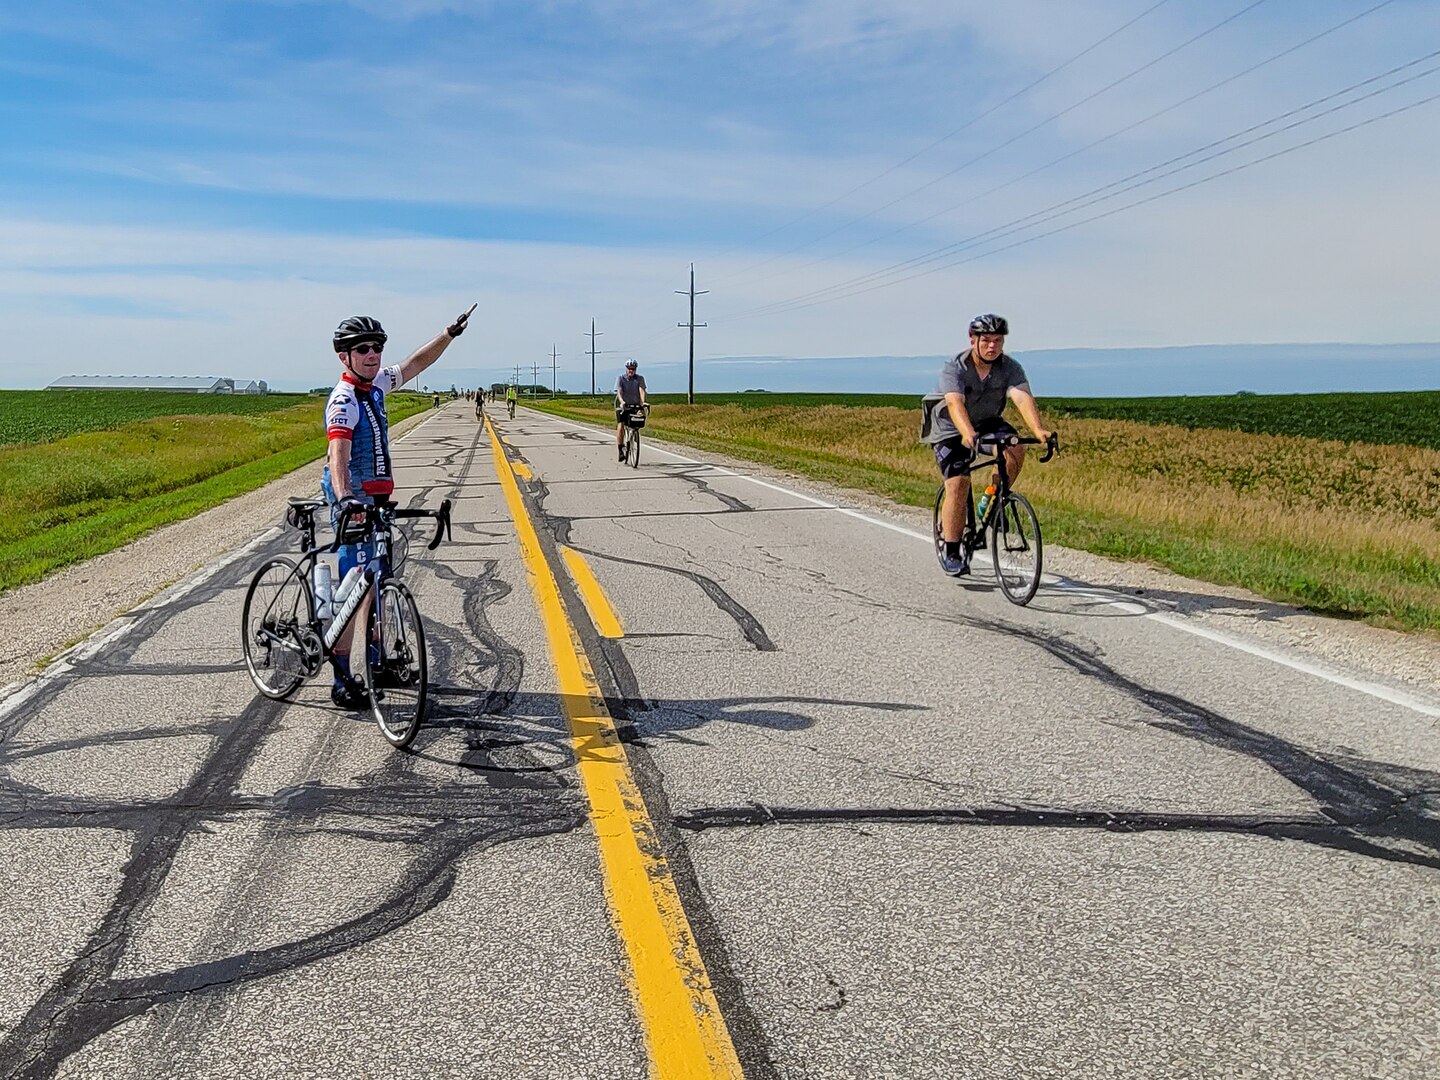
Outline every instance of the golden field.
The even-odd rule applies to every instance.
[[[1440,627],[1440,451],[1108,420],[1072,419],[1056,423],[1063,452],[1046,466],[1031,460],[1019,485],[1036,505],[1049,542],[1161,565],[1206,580],[1245,587],[1268,597],[1325,612],[1414,629]],[[914,505],[930,506],[938,481],[930,448],[917,443],[919,410],[893,407],[670,404],[657,405],[647,429],[658,437],[767,463]],[[614,418],[607,401],[559,401],[539,406],[608,425]]]

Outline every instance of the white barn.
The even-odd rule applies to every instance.
[[[233,380],[215,377],[102,375],[69,375],[56,380],[46,388],[56,390],[81,389],[132,389],[202,394],[261,393],[268,392],[263,383],[248,383],[245,389],[237,390]]]

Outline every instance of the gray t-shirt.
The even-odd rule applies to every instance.
[[[615,390],[617,395],[622,403],[628,405],[637,405],[642,403],[641,391],[647,389],[644,377],[637,373],[633,375],[623,374],[617,378]]]
[[[932,443],[958,437],[959,433],[944,402],[944,394],[952,392],[960,393],[964,400],[967,413],[972,423],[999,418],[1003,413],[1010,388],[1027,386],[1028,381],[1022,365],[1003,352],[991,366],[988,376],[982,379],[968,350],[946,362],[940,374],[936,391],[924,399],[929,421],[922,435],[923,440]]]

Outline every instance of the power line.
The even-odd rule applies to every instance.
[[[596,393],[595,380],[595,360],[597,353],[595,346],[595,341],[598,336],[603,336],[603,333],[597,332],[595,328],[595,320],[592,316],[591,328],[589,334],[591,345],[589,352],[591,360],[591,396],[594,397]]]
[[[953,130],[859,184],[815,208],[756,237],[751,243],[758,243],[818,214],[875,183],[947,142],[995,112],[1026,94],[1112,39],[1171,0],[1158,1],[1104,36],[986,110],[974,116]],[[747,271],[742,270],[721,279],[726,281]],[[733,247],[721,252],[720,257],[737,249]]]
[[[1240,172],[1440,100],[1440,92],[1413,102],[1244,163],[1080,220],[1007,244],[910,274],[892,281],[880,282],[839,294],[796,304],[783,310],[792,311],[861,295],[971,262],[1080,227],[1197,187]],[[758,311],[732,317],[739,318],[755,314],[779,314],[783,311]]]
[[[1293,129],[1301,124],[1312,122],[1433,73],[1435,69],[1429,69],[1380,89],[1216,154],[1140,183],[1131,183],[1142,177],[1315,108],[1320,105],[1440,56],[1440,49],[1329,94],[1191,151],[1039,210],[915,257],[863,275],[795,297],[766,304],[722,319],[781,310],[796,302],[818,297],[829,292],[845,290],[937,260],[964,249],[1002,238],[1004,234],[1036,226],[1165,177]],[[1109,196],[1101,194],[1116,188]]]
[[[1159,64],[1267,2],[1267,0],[1251,0],[1246,6],[1106,85],[1029,127],[944,173],[897,197],[857,217],[847,220],[819,235],[760,261],[737,273],[753,270],[810,246],[911,198],[1019,141]]]
[[[802,265],[789,272],[796,273],[901,234],[1010,187],[1129,132],[1284,58],[1395,2],[1395,0],[1381,0],[1381,2],[1271,56],[1212,84],[1142,118],[1115,130],[1104,136],[1011,179],[919,219]],[[787,271],[775,270],[755,280],[767,280]]]
[[[689,303],[689,320],[685,323],[677,323],[677,327],[689,328],[689,375],[687,403],[694,405],[694,332],[697,327],[707,327],[707,323],[695,324],[695,299],[697,295],[708,295],[708,289],[697,293],[695,287],[693,262],[690,266],[690,282],[688,291]],[[687,295],[687,290],[674,290],[678,295]]]

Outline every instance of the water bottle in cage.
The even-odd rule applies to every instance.
[[[333,614],[333,575],[329,565],[317,559],[312,572],[312,580],[315,599],[315,613],[317,618],[327,621]]]
[[[978,502],[976,513],[977,518],[977,522],[983,522],[987,511],[994,496],[997,490],[996,484],[992,482],[987,486]]]
[[[337,611],[344,606],[363,576],[363,569],[356,565],[349,570],[334,593],[332,612]]]

